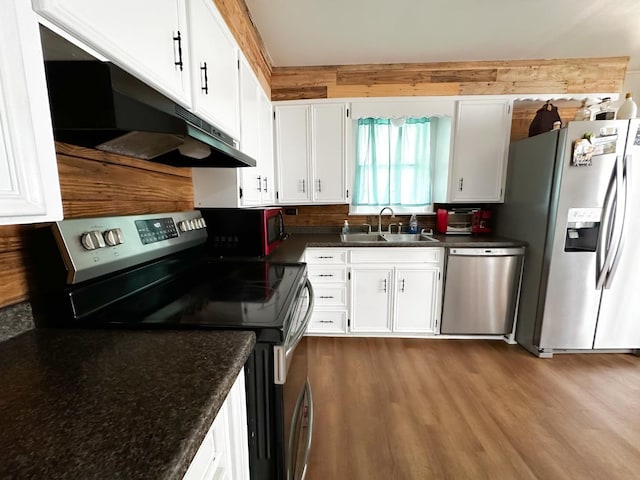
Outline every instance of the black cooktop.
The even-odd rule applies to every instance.
[[[306,280],[306,265],[302,263],[280,263],[257,261],[198,261],[186,266],[176,259],[165,259],[150,265],[94,282],[66,289],[65,296],[71,309],[63,308],[61,314],[69,317],[65,323],[72,323],[79,327],[117,326],[134,328],[139,327],[245,329],[257,330],[264,329],[285,330],[287,321]]]

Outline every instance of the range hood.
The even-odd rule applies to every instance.
[[[257,165],[255,160],[237,149],[234,139],[129,74],[111,62],[89,61],[46,61],[45,65],[55,140],[179,167],[251,167]]]

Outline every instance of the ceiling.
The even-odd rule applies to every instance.
[[[327,0],[245,0],[251,16],[261,36],[274,67],[296,66],[465,61],[574,58],[618,56],[630,56],[629,71],[640,70],[640,0],[634,0]]]

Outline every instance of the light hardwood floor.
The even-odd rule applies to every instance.
[[[558,354],[551,359],[538,359],[518,346],[492,341],[350,338],[312,338],[309,344],[310,378],[313,390],[315,409],[313,445],[307,480],[520,479],[640,479],[640,358],[621,354]]]

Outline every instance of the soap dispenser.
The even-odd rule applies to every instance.
[[[341,233],[344,235],[348,234],[350,232],[350,228],[347,220],[345,218],[342,228]]]
[[[417,219],[415,214],[412,214],[409,221],[409,233],[416,234],[418,233],[418,226]]]

